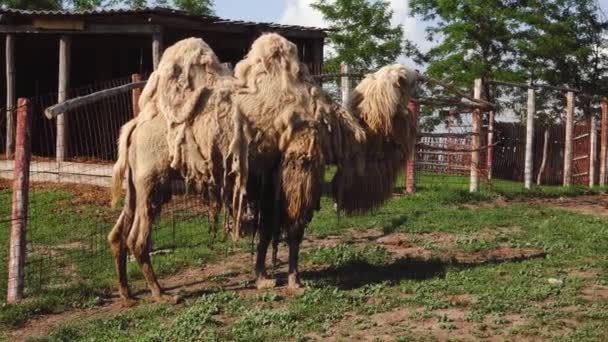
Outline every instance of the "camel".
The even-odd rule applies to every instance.
[[[119,293],[124,306],[136,304],[129,290],[126,274],[126,253],[127,247],[138,262],[154,298],[161,302],[174,302],[178,299],[164,294],[153,271],[149,255],[152,220],[170,197],[169,180],[176,174],[181,175],[189,186],[201,194],[215,222],[221,210],[226,211],[225,231],[238,239],[246,210],[255,213],[247,219],[259,234],[255,270],[257,288],[276,286],[276,281],[266,274],[266,255],[270,242],[274,241],[275,258],[279,233],[286,233],[289,246],[289,264],[288,287],[295,288],[300,286],[297,268],[299,249],[305,227],[319,206],[324,168],[329,164],[338,165],[338,171],[333,181],[333,193],[340,211],[351,213],[377,207],[390,195],[398,169],[413,150],[415,126],[404,105],[412,95],[416,74],[400,65],[388,66],[367,76],[355,90],[350,110],[343,109],[326,96],[312,81],[305,67],[298,61],[296,46],[277,34],[265,34],[256,40],[246,58],[237,65],[234,78],[220,65],[213,51],[200,39],[186,39],[165,50],[158,69],[151,76],[140,98],[141,115],[124,125],[119,138],[119,156],[113,174],[113,200],[120,196],[124,180],[126,191],[123,211],[108,237],[119,279]],[[367,175],[382,176],[372,180]]]

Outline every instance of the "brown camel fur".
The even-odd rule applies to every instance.
[[[246,58],[236,66],[237,79],[228,75],[203,40],[184,40],[167,49],[156,72],[152,76],[142,95],[140,116],[123,126],[119,142],[119,157],[114,169],[113,198],[119,196],[124,178],[126,182],[125,206],[109,238],[119,277],[119,292],[125,306],[135,302],[129,291],[126,276],[126,247],[134,255],[143,272],[154,297],[158,300],[174,302],[175,298],[164,295],[151,266],[149,255],[152,219],[171,195],[167,185],[173,173],[180,173],[189,185],[199,192],[210,208],[213,220],[223,209],[229,214],[225,227],[236,239],[241,231],[244,206],[249,205],[257,219],[254,223],[259,236],[256,270],[258,287],[274,286],[275,282],[267,278],[265,264],[268,245],[280,230],[286,232],[289,242],[289,287],[298,287],[297,259],[304,228],[319,205],[324,166],[328,163],[338,165],[338,172],[333,182],[339,208],[347,213],[372,208],[386,199],[389,179],[376,180],[381,186],[370,199],[365,199],[366,194],[355,189],[358,180],[369,190],[375,183],[365,177],[367,172],[394,180],[396,163],[406,159],[411,150],[413,124],[402,104],[410,97],[412,74],[400,66],[387,67],[365,79],[382,76],[382,82],[373,79],[355,92],[353,111],[357,118],[333,102],[312,83],[305,67],[299,63],[295,46],[276,34],[266,34],[257,40]],[[370,105],[368,99],[375,99],[377,106]],[[351,195],[364,197],[351,200]],[[189,48],[198,52],[187,54]],[[374,138],[368,143],[366,136]]]

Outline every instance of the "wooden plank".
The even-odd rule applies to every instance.
[[[606,186],[606,176],[608,144],[608,98],[603,97],[601,103],[601,118],[600,141],[600,168],[599,185],[602,187]]]
[[[349,103],[351,95],[352,87],[352,80],[349,75],[350,71],[350,66],[344,63],[340,64],[340,70],[342,75],[341,80],[341,88],[342,104],[344,108],[349,108]]]
[[[15,133],[14,129],[15,123],[14,124],[16,97],[16,84],[15,61],[15,38],[13,34],[6,35],[5,47],[6,59],[5,57],[6,65],[6,141],[6,149],[5,154],[8,160],[12,157],[12,153],[14,149]]]
[[[533,173],[533,153],[534,131],[535,102],[535,89],[528,89],[527,113],[526,128],[525,162],[524,180],[524,184],[526,189],[531,189],[532,185]]]
[[[575,141],[589,137],[590,135],[589,133],[585,133],[574,137],[573,140]]]
[[[595,115],[592,115],[590,121],[591,119],[590,126],[591,133],[590,142],[590,152],[589,173],[589,185],[591,188],[595,186],[596,172],[597,150],[597,119]]]
[[[153,66],[154,70],[156,70],[159,64],[162,54],[163,46],[162,48],[163,42],[163,38],[161,33],[157,33],[152,36],[152,50]]]
[[[473,132],[474,134],[471,139],[471,150],[470,183],[470,192],[478,192],[480,183],[480,151],[479,151],[481,143],[480,135],[481,133],[481,116],[482,114],[480,109],[475,109],[472,114],[472,120]],[[482,79],[476,79],[474,86],[474,100],[482,102],[481,95],[483,84]]]
[[[37,28],[33,25],[0,25],[0,33],[31,34],[100,34],[153,34],[161,32],[161,26],[157,25],[126,25],[122,24],[118,25],[98,24],[87,24],[83,30],[57,29],[52,30],[48,29]]]
[[[31,157],[29,121],[29,108],[28,99],[20,98],[18,102],[15,155],[13,179],[12,210],[9,254],[8,271],[7,294],[7,303],[14,303],[18,302],[23,298],[23,294],[25,281],[25,266],[27,246],[26,232],[28,208],[29,182],[29,169]]]
[[[574,113],[575,107],[574,100],[575,100],[573,92],[568,92],[567,97],[565,135],[564,162],[564,171],[563,186],[567,187],[572,185],[572,176],[573,154],[573,144],[574,122]]]
[[[406,162],[405,171],[405,193],[416,193],[416,149],[414,146],[414,151],[411,152]],[[418,122],[418,107],[416,103],[411,100],[408,104],[408,109],[411,115],[413,115],[416,123]]]
[[[65,19],[41,18],[33,18],[32,21],[33,27],[37,29],[60,30],[72,30],[81,31],[85,29],[85,24],[83,20]]]
[[[45,109],[45,115],[48,119],[52,119],[61,113],[65,113],[85,105],[93,103],[102,99],[110,97],[127,92],[129,92],[136,88],[143,88],[147,81],[140,81],[142,82],[133,83],[109,89],[104,90],[87,95],[68,100]]]
[[[142,88],[133,88],[132,91],[132,105],[133,117],[137,117],[140,112],[139,103],[140,95],[141,97]],[[142,81],[142,76],[139,74],[132,74],[131,78],[132,82],[133,83],[137,83]]]
[[[584,156],[580,156],[572,159],[574,161],[584,160],[589,158],[589,155],[582,155]]]
[[[64,35],[60,37],[59,48],[59,52],[58,99],[58,103],[64,102],[68,96],[67,92],[68,92],[70,73],[70,60],[71,36]],[[68,151],[68,120],[64,114],[58,114],[56,121],[57,130],[56,141],[56,161],[63,161],[67,155]]]
[[[495,111],[490,111],[488,120],[487,143],[489,146],[486,153],[486,157],[487,179],[492,181],[493,173],[493,166],[494,148],[493,143],[494,145],[494,133],[495,115]]]

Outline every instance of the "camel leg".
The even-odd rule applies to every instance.
[[[129,176],[127,176],[128,186],[125,197],[125,202],[124,207],[115,225],[109,234],[108,239],[119,280],[119,294],[124,307],[134,306],[137,302],[131,293],[128,284],[126,265],[127,255],[127,251],[126,240],[133,223],[134,207],[134,189]]]
[[[299,224],[295,224],[297,225],[291,227],[288,234],[289,253],[288,289],[296,289],[301,287],[298,271],[298,262],[300,246],[303,238],[304,226]]]
[[[150,199],[155,182],[146,181],[138,183],[144,185],[142,191],[138,191],[136,200],[137,206],[133,227],[127,240],[127,244],[143,273],[154,300],[163,303],[177,303],[179,298],[164,294],[155,274],[150,259],[149,250],[151,245],[152,213],[151,203]]]
[[[137,301],[132,295],[129,288],[128,283],[126,268],[127,251],[126,248],[125,240],[132,223],[132,213],[129,213],[127,208],[124,208],[116,224],[108,236],[108,240],[110,244],[112,254],[119,280],[118,288],[119,290],[119,295],[123,306],[128,307],[136,305]]]
[[[255,268],[256,278],[256,286],[258,289],[271,288],[276,286],[276,279],[269,278],[266,271],[266,258],[269,245],[273,237],[274,233],[273,217],[274,213],[274,203],[271,201],[261,201],[259,211],[260,217],[258,230],[259,232],[259,240],[257,248],[257,255]],[[274,193],[274,189],[268,185],[273,183],[270,179],[269,181],[263,182],[262,191],[262,198],[271,198]]]

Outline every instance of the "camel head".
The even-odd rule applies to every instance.
[[[413,114],[408,111],[407,104],[414,97],[417,78],[416,72],[401,65],[396,64],[383,67],[377,71],[367,75],[354,90],[349,105],[350,112],[360,120],[367,138],[360,146],[356,160],[361,163],[338,165],[338,171],[334,180],[334,190],[339,210],[349,213],[356,213],[372,209],[380,205],[392,195],[396,179],[409,156],[415,152],[416,132],[416,120]]]
[[[282,77],[285,84],[298,79],[301,68],[298,55],[297,46],[280,35],[275,33],[267,33],[262,35],[254,41],[249,52],[245,58],[236,65],[235,70],[235,75],[239,80],[243,81],[254,89],[257,89],[257,82],[259,82],[261,74],[265,74],[271,77]]]
[[[139,104],[142,109],[149,103],[155,103],[163,114],[180,118],[189,116],[202,90],[206,87],[212,87],[218,79],[229,74],[229,70],[222,66],[212,49],[201,38],[186,38],[165,49],[157,69],[152,74],[141,95]]]
[[[373,133],[381,135],[385,137],[394,136],[394,127],[395,121],[408,120],[409,114],[407,110],[407,104],[415,95],[417,76],[415,71],[398,64],[383,67],[374,73],[368,74],[354,90],[350,103],[351,110],[364,121]]]

